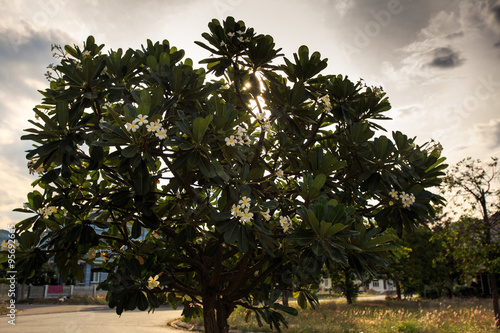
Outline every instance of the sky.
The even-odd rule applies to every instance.
[[[431,140],[439,141],[443,147],[443,154],[451,165],[468,156],[485,161],[500,154],[500,0],[494,0],[251,0],[186,0],[180,1],[138,0],[0,0],[0,230],[29,216],[11,211],[22,206],[35,178],[29,175],[25,155],[31,144],[20,140],[23,130],[32,126],[27,120],[34,118],[33,107],[41,102],[39,91],[49,87],[44,75],[48,65],[56,62],[51,53],[51,44],[82,46],[89,35],[94,35],[97,44],[105,44],[105,50],[124,48],[139,49],[149,39],[156,41],[169,40],[170,44],[186,51],[186,56],[196,62],[209,56],[207,51],[196,45],[193,41],[203,41],[201,33],[208,31],[207,24],[215,18],[221,21],[230,16],[243,21],[257,33],[271,35],[286,57],[291,58],[301,45],[307,45],[311,52],[317,51],[328,60],[328,66],[322,73],[348,75],[354,82],[361,78],[370,86],[382,86],[393,108],[388,114],[392,119],[381,123],[388,131],[399,130],[411,137],[416,137],[419,145]]]

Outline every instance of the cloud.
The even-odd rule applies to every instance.
[[[396,108],[395,107],[394,111],[399,119],[399,117],[418,116],[424,112],[424,106],[421,104],[410,104],[412,105],[407,105]]]
[[[500,147],[500,118],[492,119],[486,123],[480,123],[473,126],[473,136],[477,139],[474,141],[480,142],[488,148],[492,149]]]
[[[24,217],[11,211],[15,208],[19,208],[26,199],[26,195],[31,189],[30,183],[34,180],[28,173],[25,151],[30,148],[31,143],[20,140],[24,129],[32,126],[26,121],[32,117],[32,108],[41,101],[41,96],[37,90],[48,88],[48,83],[44,78],[44,73],[48,64],[54,61],[51,54],[51,43],[57,43],[68,36],[63,32],[52,30],[44,30],[36,31],[28,24],[21,24],[15,27],[9,26],[4,23],[0,28],[0,81],[2,85],[0,92],[0,126],[2,130],[0,136],[0,183],[2,184],[0,208],[0,228],[4,228],[7,223],[13,223]]]
[[[355,1],[349,0],[338,0],[335,4],[335,8],[340,17],[342,17],[355,5]]]
[[[459,52],[449,47],[438,47],[431,51],[432,60],[427,64],[433,67],[444,68],[452,68],[460,66],[464,63],[464,59]]]
[[[500,0],[476,0],[474,1],[462,1],[459,6],[460,14],[460,20],[463,26],[467,26],[470,30],[474,30],[479,34],[483,35],[492,33],[498,36],[500,32]]]

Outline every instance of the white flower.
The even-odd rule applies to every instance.
[[[241,42],[243,42],[243,37],[239,36],[241,37],[237,37],[237,40]]]
[[[239,30],[235,32],[238,34],[241,35],[245,33],[244,31]]]
[[[228,32],[227,35],[230,37],[232,37],[236,34],[233,32]]]
[[[165,129],[161,128],[159,128],[155,134],[160,140],[166,139],[167,138],[166,131]]]
[[[409,199],[409,195],[404,192],[402,192],[400,196],[400,199],[404,202],[408,200]]]
[[[134,132],[136,132],[139,126],[135,123],[126,123],[125,125],[128,130]]]
[[[245,42],[250,42],[250,38],[248,37],[246,37],[244,41]]]
[[[395,191],[394,189],[390,191],[389,194],[392,198],[397,199],[398,199],[398,195],[397,191]]]
[[[251,199],[245,196],[244,195],[240,201],[239,200],[239,204],[242,208],[243,207],[249,208],[251,204]]]
[[[283,177],[284,175],[284,174],[283,170],[279,169],[276,171],[276,176],[279,177]]]
[[[236,205],[233,204],[232,209],[231,207],[231,212],[233,216],[238,217],[240,214],[240,207]]]
[[[1,247],[1,251],[7,251],[8,247],[7,242],[5,239],[3,242],[2,240]]]
[[[269,132],[271,132],[271,125],[269,121],[265,121],[263,125],[263,127],[264,131]]]
[[[249,208],[247,208],[242,212],[240,221],[244,223],[246,222],[250,222],[251,221],[253,217],[253,213],[249,212]]]
[[[227,146],[232,146],[233,148],[236,144],[236,140],[234,136],[234,135],[229,136],[231,137],[226,137],[225,140]]]
[[[156,132],[159,127],[159,124],[156,122],[150,122],[147,127],[147,131],[150,132]]]
[[[226,46],[227,45],[223,40],[220,45],[222,46]]]
[[[159,286],[159,280],[158,282],[159,276],[157,275],[153,278],[154,277],[149,277],[148,282],[148,287],[149,289],[153,289]]]
[[[182,199],[182,197],[180,191],[177,191],[176,196],[177,199]]]
[[[139,125],[140,126],[144,125],[145,124],[147,120],[147,116],[145,116],[141,114],[139,115],[138,115],[136,119],[133,122]]]
[[[88,50],[84,50],[86,51],[82,52],[82,56],[85,57],[86,56],[90,56],[91,52]]]
[[[52,215],[52,214],[57,212],[57,208],[53,206],[46,206],[48,207],[38,209],[38,213],[41,215],[43,215],[43,218],[47,219],[48,217]]]
[[[237,134],[238,136],[242,136],[245,135],[246,131],[246,129],[242,127],[238,126],[237,128],[236,126]]]
[[[268,221],[272,218],[271,217],[270,212],[268,208],[266,212],[261,212],[261,214],[267,222]]]
[[[287,216],[280,216],[280,223],[284,231],[284,232],[288,232],[289,229],[293,229],[291,219]]]

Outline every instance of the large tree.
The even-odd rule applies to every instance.
[[[460,161],[447,172],[446,182],[448,193],[453,200],[449,200],[459,206],[462,215],[459,222],[455,227],[454,231],[450,233],[454,247],[454,257],[462,266],[466,273],[484,271],[488,276],[492,296],[496,327],[500,329],[500,309],[496,275],[500,273],[500,244],[499,240],[500,222],[498,215],[499,203],[499,191],[496,187],[497,183],[500,178],[500,172],[498,168],[498,158],[494,157],[488,162],[482,162],[469,157]]]
[[[404,228],[413,229],[434,213],[434,205],[443,199],[428,190],[441,182],[443,165],[440,150],[419,145],[400,132],[392,132],[392,138],[375,134],[391,105],[380,88],[373,88],[339,75],[319,75],[328,65],[318,52],[311,53],[302,45],[292,59],[282,58],[271,36],[261,35],[230,17],[222,23],[214,19],[209,25],[210,32],[202,34],[207,43],[196,43],[213,54],[202,62],[208,69],[195,69],[191,60],[167,41],[149,42],[139,50],[111,50],[106,53],[90,36],[83,46],[54,47],[60,63],[51,66],[50,87],[43,92],[43,103],[34,108],[33,126],[23,138],[35,142],[28,154],[31,169],[40,176],[23,212],[34,214],[17,225],[20,243],[17,265],[33,271],[52,256],[64,277],[71,271],[77,278],[83,275],[79,262],[95,263],[96,254],[105,259],[100,268],[110,274],[100,287],[108,291],[107,300],[118,311],[155,309],[165,297],[172,305],[183,304],[186,317],[203,313],[206,332],[228,332],[227,318],[238,304],[254,311],[256,318],[278,328],[284,319],[279,311],[296,312],[276,302],[283,289],[293,289],[300,305],[315,304],[314,290],[325,262],[335,262],[361,270],[370,270],[364,250],[368,248],[372,260],[377,246],[386,251],[387,240],[376,238],[382,229],[392,226],[401,233]]]

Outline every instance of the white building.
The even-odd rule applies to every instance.
[[[361,287],[361,291],[364,292],[370,291],[372,292],[374,291],[379,294],[385,294],[393,292],[397,292],[395,286],[392,280],[377,279],[370,282],[368,284]],[[319,293],[329,293],[332,287],[331,278],[327,278],[322,281],[319,287]],[[357,281],[358,284],[362,282]]]

